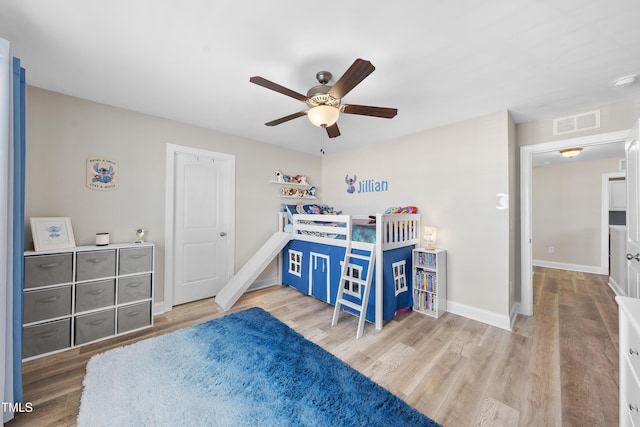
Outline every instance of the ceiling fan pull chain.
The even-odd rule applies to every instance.
[[[325,144],[324,130],[320,130],[320,144],[321,146],[320,151],[322,154],[323,156],[325,153],[325,148],[324,150]]]

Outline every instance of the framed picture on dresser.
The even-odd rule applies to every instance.
[[[72,248],[76,246],[70,218],[68,217],[30,217],[31,228],[34,246],[35,251],[42,251],[56,249]]]

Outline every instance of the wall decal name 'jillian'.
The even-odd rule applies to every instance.
[[[345,178],[345,181],[347,185],[347,193],[351,194],[358,193],[380,192],[384,192],[389,191],[389,185],[388,181],[384,180],[380,181],[373,179],[367,179],[358,181],[356,175],[352,176],[354,177],[350,179],[348,173]]]

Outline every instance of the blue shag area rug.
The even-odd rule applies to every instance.
[[[356,426],[440,426],[438,424],[323,349],[305,338],[260,308],[254,308],[96,355],[88,361],[77,426]]]

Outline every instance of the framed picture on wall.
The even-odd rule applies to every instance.
[[[75,247],[75,242],[71,222],[69,217],[32,217],[30,220],[35,251],[41,251],[57,249],[71,248]]]

